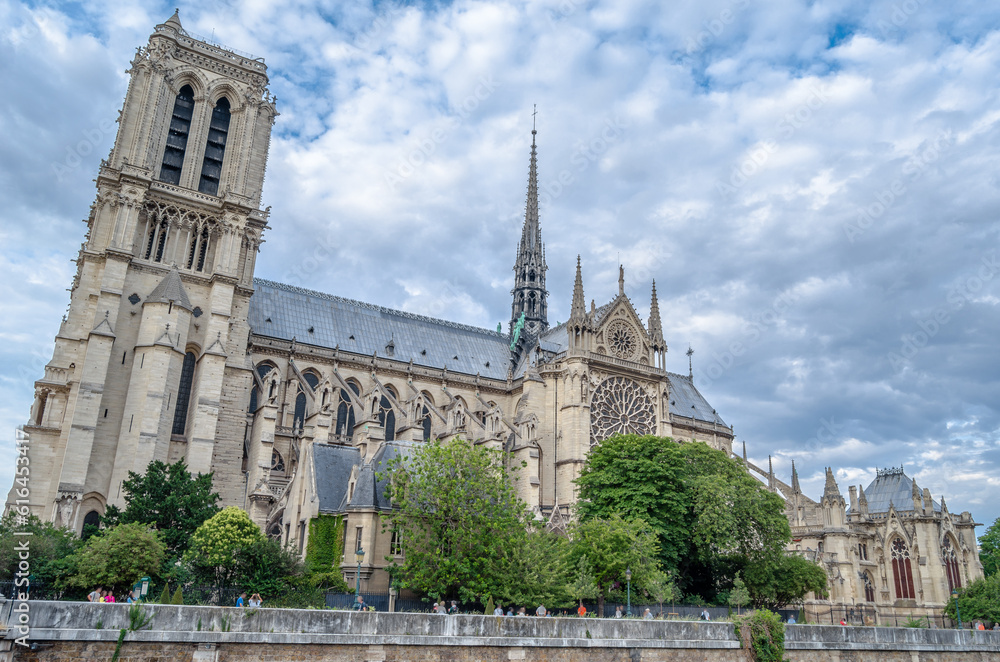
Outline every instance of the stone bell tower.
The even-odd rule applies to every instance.
[[[215,486],[225,505],[241,505],[243,491],[241,469],[246,406],[252,376],[247,357],[247,317],[255,259],[268,218],[260,203],[272,125],[277,114],[263,61],[207,42],[185,31],[176,13],[156,29],[131,62],[129,87],[119,116],[116,142],[97,176],[97,196],[86,221],[88,230],[78,257],[69,310],[56,337],[53,357],[35,387],[35,400],[26,429],[31,472],[29,509],[41,518],[80,531],[84,523],[95,523],[108,504],[124,502],[121,486],[130,471],[142,473],[152,459],[168,462],[184,459],[193,473],[215,472]],[[12,489],[6,507],[13,506],[18,497]]]

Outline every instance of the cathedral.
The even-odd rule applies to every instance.
[[[536,131],[532,129],[523,228],[514,256],[509,328],[483,329],[253,277],[254,264],[270,214],[260,203],[271,130],[278,114],[264,63],[187,34],[176,13],[156,29],[134,58],[115,145],[100,168],[67,313],[58,332],[52,358],[38,382],[26,434],[31,467],[30,512],[78,532],[112,504],[123,506],[122,481],[154,460],[186,462],[192,472],[212,472],[222,505],[242,507],[265,532],[304,552],[312,518],[337,515],[343,526],[345,576],[355,576],[355,550],[364,550],[360,573],[363,591],[388,589],[387,559],[403,554],[402,543],[382,527],[380,516],[389,509],[380,472],[386,462],[431,439],[461,438],[502,451],[523,470],[516,489],[537,517],[557,529],[566,526],[576,497],[575,481],[592,446],[617,433],[651,434],[704,443],[732,455],[733,432],[693,384],[692,374],[669,373],[655,284],[650,282],[650,315],[643,321],[625,292],[625,272],[620,268],[617,292],[603,292],[586,304],[583,266],[578,257],[573,290],[568,321],[549,325],[546,256],[538,209]],[[829,571],[834,600],[894,604],[903,599],[940,607],[950,587],[981,575],[971,515],[953,516],[905,475],[883,474],[847,508],[830,473],[822,502],[810,501],[798,488],[747,462],[747,467],[784,497],[795,538],[790,551],[810,554]],[[912,483],[912,499],[900,500],[903,483]],[[7,509],[20,498],[12,489]]]

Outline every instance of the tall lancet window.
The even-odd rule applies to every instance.
[[[207,227],[203,227],[199,233],[196,229],[191,238],[187,263],[187,269],[193,269],[197,271],[203,271],[205,263],[205,259],[209,240],[209,232]]]
[[[296,400],[293,421],[293,428],[300,430],[302,429],[306,415],[307,403],[307,397],[304,389],[300,384]],[[303,375],[305,380],[313,391],[318,387],[319,379],[314,373],[308,372]]]
[[[194,354],[190,351],[185,354],[183,362],[178,390],[172,428],[172,434],[177,435],[182,435],[185,433],[196,358]]]
[[[160,180],[170,184],[179,184],[190,128],[194,104],[194,98],[193,89],[188,85],[184,85],[176,97],[174,106],[160,173]]]
[[[230,103],[226,97],[221,97],[213,109],[199,186],[199,192],[217,196],[230,121]]]
[[[355,424],[355,416],[354,409],[349,398],[345,392],[341,389],[340,394],[340,401],[338,409],[336,429],[335,434],[349,439],[352,437]],[[360,394],[360,387],[352,381],[347,383],[355,394]]]
[[[384,429],[384,439],[387,441],[393,441],[395,437],[395,415],[389,399],[383,394],[379,403],[378,419],[380,424]]]
[[[915,595],[910,554],[908,548],[902,539],[896,538],[890,546],[894,580],[897,599],[914,599]]]

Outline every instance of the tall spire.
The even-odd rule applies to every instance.
[[[649,334],[654,340],[658,340],[662,339],[662,326],[655,283],[654,279],[652,283],[651,305],[648,323]]]
[[[525,346],[529,346],[539,335],[548,329],[547,314],[547,292],[545,288],[545,253],[540,231],[538,202],[536,130],[534,126],[534,110],[526,207],[523,227],[514,268],[515,275],[510,326],[511,333],[523,314],[524,320],[521,336],[525,339]]]
[[[836,482],[831,467],[826,467],[826,477],[824,491],[824,497],[836,498],[841,496],[839,488]]]
[[[801,491],[799,482],[799,478],[795,466],[794,460],[792,460],[792,487],[794,493],[800,493]]]
[[[580,255],[577,259],[575,280],[571,308],[571,319],[586,318],[586,305],[584,296]]]

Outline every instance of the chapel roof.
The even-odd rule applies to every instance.
[[[379,476],[390,461],[414,447],[414,442],[396,440],[383,443],[369,462],[363,464],[363,459],[358,447],[326,444],[313,444],[313,474],[321,513],[339,513],[348,510],[389,510],[392,504],[385,496],[388,476]],[[353,493],[348,501],[348,487],[354,466],[359,466]]]
[[[510,358],[509,337],[496,331],[428,317],[262,279],[254,279],[255,291],[250,301],[248,321],[254,334],[316,346],[339,349],[362,355],[377,355],[405,362],[412,360],[417,365],[498,379],[506,379]],[[386,347],[393,344],[391,358]]]
[[[890,502],[898,512],[913,511],[913,480],[904,473],[903,467],[877,470],[875,478],[864,491],[864,495],[867,501],[869,513],[888,513]],[[941,508],[938,502],[933,500],[934,512],[940,512]]]
[[[675,373],[666,373],[670,386],[670,413],[684,417],[693,418],[700,421],[717,424],[728,427],[714,409],[695,386],[692,377]]]

